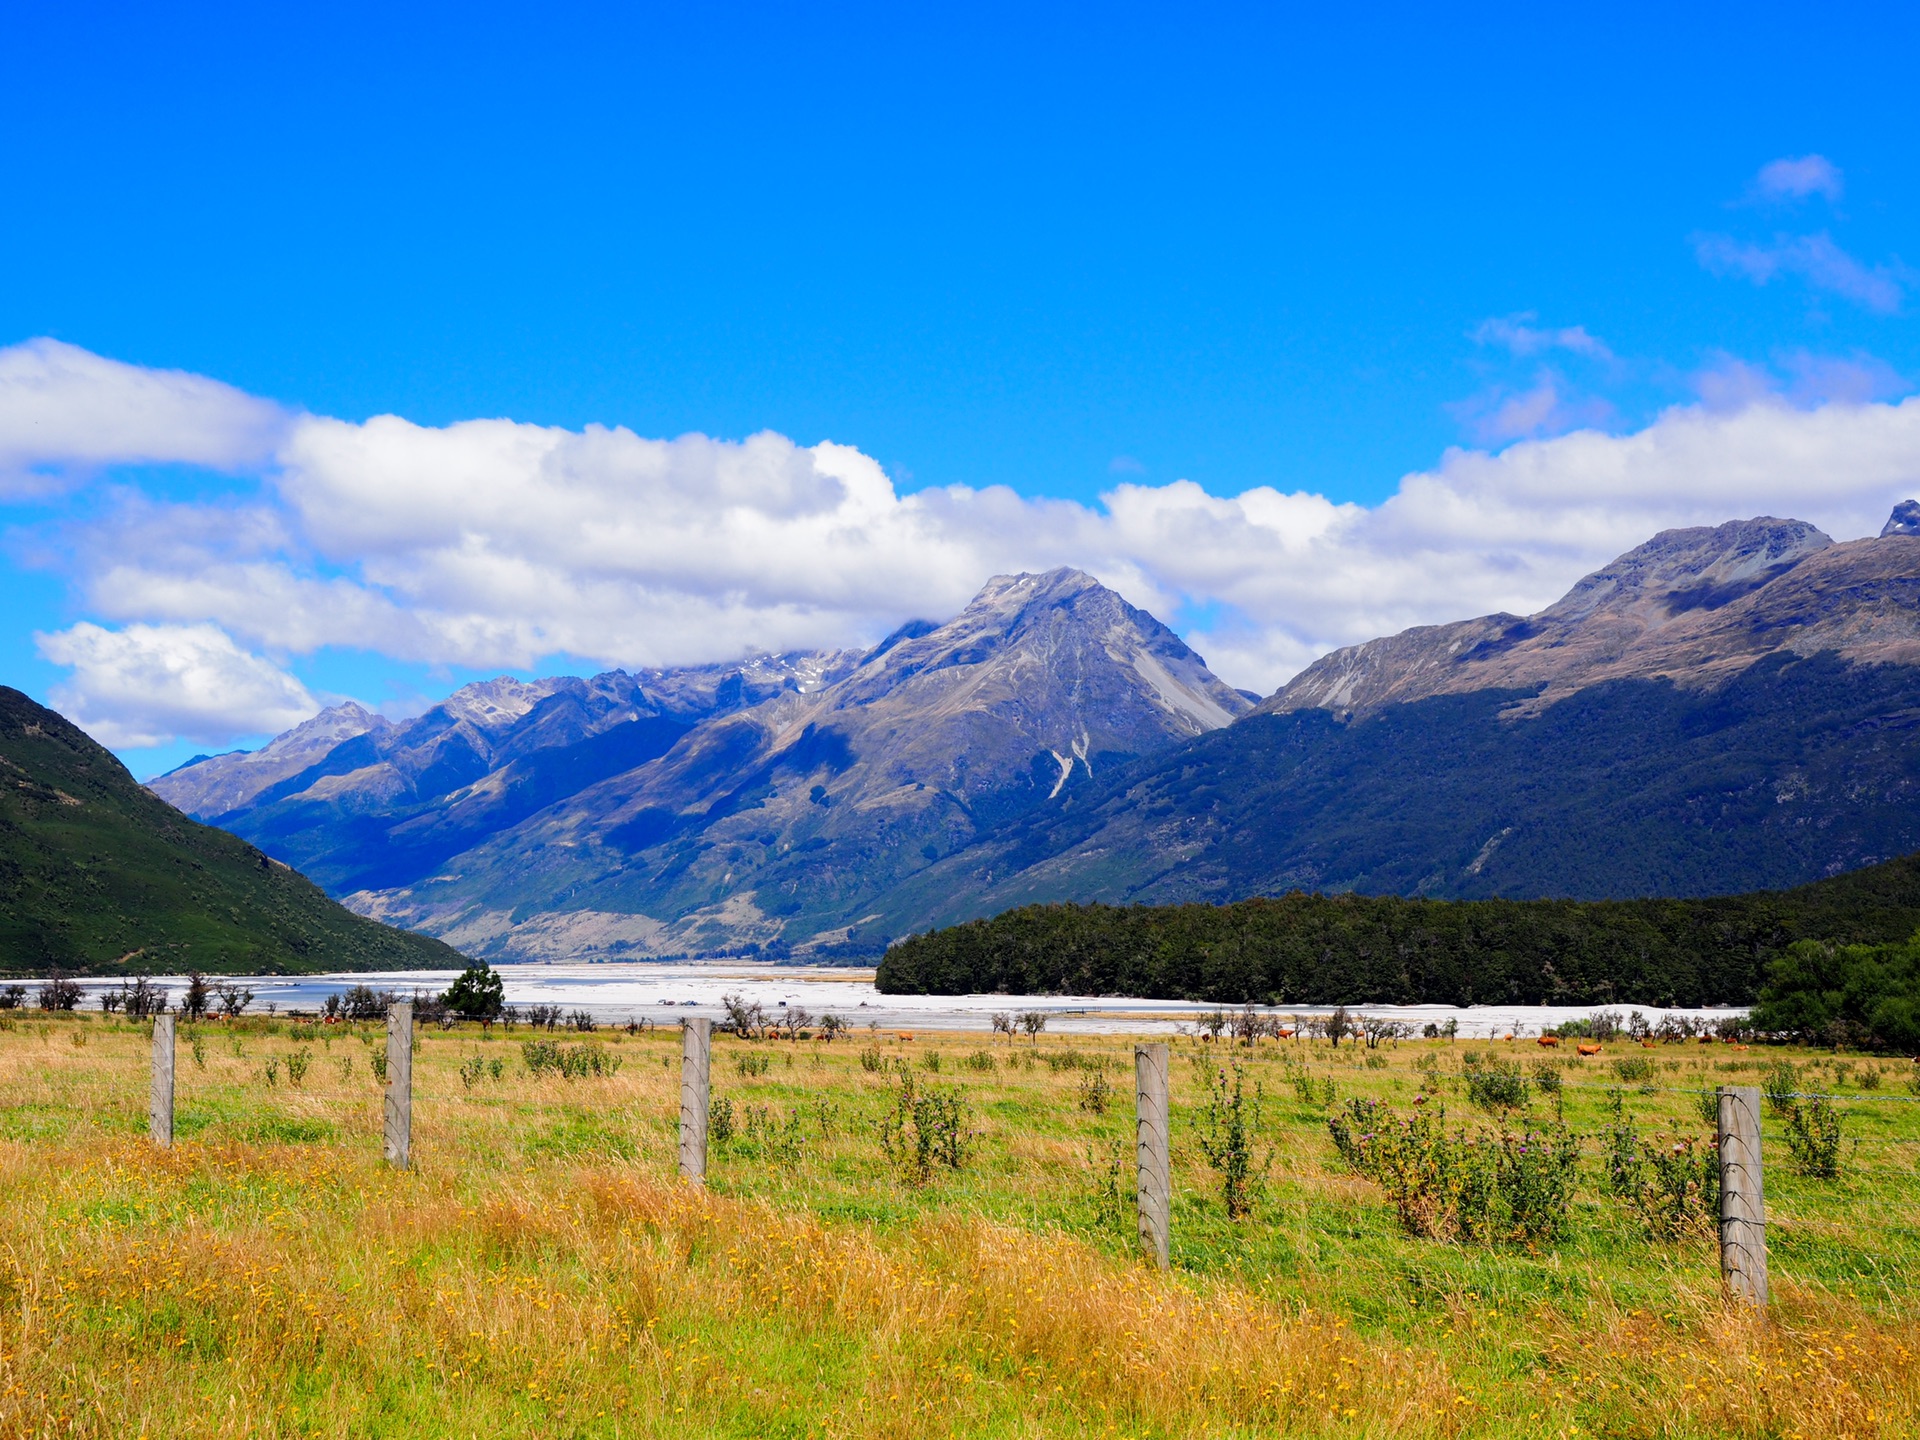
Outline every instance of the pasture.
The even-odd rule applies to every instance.
[[[1173,1044],[1173,1270],[1164,1276],[1135,1259],[1130,1040],[851,1033],[834,1043],[715,1036],[709,1188],[676,1181],[679,1033],[421,1030],[416,1052],[412,1171],[381,1164],[381,1030],[252,1018],[181,1026],[175,1149],[146,1141],[148,1030],[114,1017],[10,1012],[0,1034],[0,1436],[1590,1436],[1895,1437],[1920,1433],[1920,1121],[1908,1061],[1694,1044],[1545,1052],[1530,1042],[1409,1041],[1373,1050],[1305,1041]],[[1688,1215],[1658,1233],[1606,1183],[1606,1136],[1630,1124],[1651,1153],[1709,1135],[1698,1093],[1718,1084],[1782,1084],[1784,1060],[1800,1094],[1831,1092],[1842,1125],[1834,1177],[1800,1172],[1778,1113],[1765,1122],[1773,1304],[1764,1320],[1722,1300],[1711,1227]],[[1328,1128],[1358,1098],[1515,1142],[1564,1122],[1580,1149],[1562,1234],[1548,1241],[1431,1239],[1409,1233],[1382,1187],[1341,1160]],[[1225,1154],[1234,1065],[1240,1073],[1240,1160]],[[1247,1212],[1230,1220],[1223,1186],[1240,1164]]]

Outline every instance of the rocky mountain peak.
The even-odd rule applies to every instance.
[[[1880,538],[1897,535],[1920,536],[1920,501],[1908,498],[1895,505],[1888,520],[1880,533]]]
[[[1761,517],[1714,526],[1666,530],[1578,582],[1565,597],[1538,615],[1538,620],[1577,623],[1603,611],[1654,618],[1701,608],[1717,608],[1785,573],[1807,557],[1834,544],[1830,537],[1806,522]]]
[[[1901,659],[1920,648],[1920,613],[1914,602],[1915,567],[1905,548],[1868,540],[1838,544],[1806,522],[1761,517],[1715,526],[1666,531],[1581,580],[1559,602],[1530,617],[1499,615],[1412,630],[1333,653],[1316,662],[1261,707],[1267,713],[1319,707],[1350,714],[1435,695],[1498,688],[1539,690],[1514,713],[1536,710],[1584,686],[1615,679],[1660,677],[1692,687],[1716,685],[1779,649],[1803,655],[1831,649],[1853,660]]]
[[[307,769],[339,746],[360,736],[383,733],[393,727],[386,717],[351,700],[322,710],[254,752],[238,751],[197,759],[149,782],[148,788],[183,812],[207,819],[239,808],[270,787]]]

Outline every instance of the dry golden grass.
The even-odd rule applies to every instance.
[[[721,1091],[839,1107],[839,1130],[795,1165],[717,1153],[713,1192],[689,1190],[671,1176],[671,1042],[623,1039],[618,1076],[572,1083],[517,1073],[467,1089],[455,1074],[463,1057],[514,1050],[435,1034],[421,1045],[416,1172],[394,1173],[378,1163],[378,1096],[354,1039],[317,1047],[305,1087],[264,1087],[262,1058],[292,1048],[286,1035],[208,1033],[203,1067],[181,1052],[182,1114],[195,1131],[170,1153],[144,1141],[144,1037],[91,1019],[26,1025],[0,1035],[0,1294],[0,1436],[945,1435],[1721,1436],[1877,1440],[1920,1434],[1920,1341],[1911,1288],[1870,1296],[1778,1266],[1778,1302],[1766,1323],[1721,1302],[1705,1241],[1646,1255],[1613,1242],[1563,1254],[1505,1258],[1403,1240],[1382,1224],[1379,1196],[1319,1160],[1324,1147],[1305,1126],[1282,1134],[1300,1158],[1277,1168],[1266,1209],[1240,1230],[1208,1218],[1205,1176],[1185,1172],[1186,1269],[1164,1277],[1132,1261],[1124,1238],[1053,1195],[1083,1184],[1095,1124],[1073,1108],[1074,1075],[1005,1066],[976,1084],[985,1134],[975,1168],[924,1194],[888,1176],[863,1117],[879,1084],[845,1047],[748,1084],[717,1063]],[[1797,1212],[1789,1190],[1781,1223],[1831,1248],[1913,1228],[1916,1213]],[[1430,1298],[1383,1312],[1396,1285]],[[290,1125],[320,1138],[277,1144]]]

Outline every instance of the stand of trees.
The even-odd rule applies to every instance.
[[[878,970],[877,987],[889,993],[1047,993],[1118,994],[1232,1004],[1478,1003],[1711,1005],[1752,1003],[1770,966],[1800,940],[1884,946],[1904,941],[1920,927],[1920,856],[1910,856],[1792,890],[1723,897],[1586,902],[1486,900],[1452,902],[1382,896],[1295,893],[1222,905],[1128,906],[1062,904],[1028,907],[902,940],[888,950]]]
[[[1816,1043],[1867,1046],[1920,1054],[1920,939],[1920,934],[1904,943],[1875,946],[1801,941],[1772,963],[1751,1018],[1754,1028]]]

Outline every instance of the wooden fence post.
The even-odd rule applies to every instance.
[[[387,1069],[384,1114],[384,1145],[386,1162],[398,1168],[409,1168],[410,1157],[412,1088],[411,1069],[413,1042],[413,1006],[411,1002],[394,1002],[389,1009],[387,1019]]]
[[[703,1185],[706,1170],[710,1088],[711,1022],[703,1018],[690,1018],[683,1022],[683,1041],[679,1143],[679,1174],[694,1185]]]
[[[161,1012],[153,1017],[149,1128],[152,1141],[157,1147],[170,1148],[173,1142],[175,1078],[175,1015]]]
[[[1150,1253],[1162,1271],[1170,1265],[1170,1215],[1171,1191],[1169,1115],[1168,1047],[1163,1043],[1136,1045],[1136,1128],[1138,1232],[1142,1249]]]
[[[1766,1307],[1769,1297],[1760,1118],[1761,1092],[1757,1087],[1725,1087],[1718,1089],[1718,1143],[1721,1184],[1720,1247],[1723,1279],[1730,1293],[1757,1306]]]

